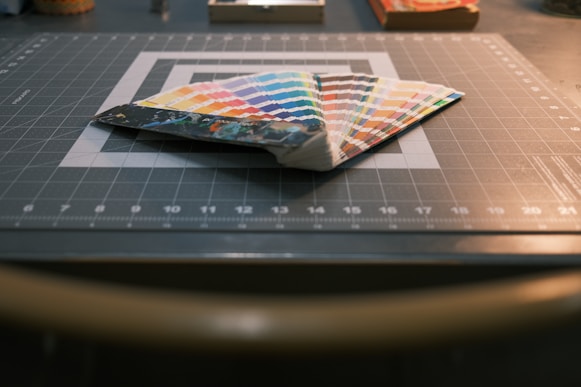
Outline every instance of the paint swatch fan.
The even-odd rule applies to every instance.
[[[264,148],[275,155],[279,163],[285,166],[320,171],[329,170],[402,131],[446,105],[460,98],[464,94],[449,87],[418,81],[407,81],[364,74],[318,74],[294,71],[281,71],[242,76],[219,81],[195,83],[176,88],[130,104],[117,106],[95,117],[96,121],[107,124],[171,134],[197,140],[216,141]]]

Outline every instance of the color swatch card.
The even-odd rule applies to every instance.
[[[380,0],[386,10],[392,12],[410,11],[417,12],[434,12],[464,7],[470,5],[476,5],[479,0]]]
[[[322,171],[331,169],[391,137],[461,97],[463,93],[445,86],[418,81],[407,81],[364,74],[349,73],[341,74],[317,74],[295,71],[282,71],[241,76],[219,81],[196,83],[179,87],[130,104],[118,106],[96,116],[95,120],[101,123],[171,134],[197,140],[215,141],[262,147],[275,155],[280,164],[290,167]]]

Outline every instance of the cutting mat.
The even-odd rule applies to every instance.
[[[581,227],[581,125],[578,106],[557,92],[547,79],[500,36],[492,34],[380,34],[237,34],[43,34],[32,37],[0,60],[0,227],[6,230],[23,229],[187,230],[334,231],[439,230],[448,231],[579,231]],[[467,93],[461,101],[422,124],[333,171],[322,173],[280,168],[269,153],[247,148],[196,142],[126,130],[100,127],[91,124],[91,116],[109,107],[148,96],[179,84],[284,68],[320,72],[362,72],[446,84]]]

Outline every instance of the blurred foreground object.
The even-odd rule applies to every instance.
[[[581,315],[581,270],[573,269],[466,285],[388,293],[281,297],[270,296],[182,292],[95,282],[0,265],[0,320],[53,332],[119,343],[149,346],[153,348],[177,348],[217,353],[316,353],[359,350],[395,350],[424,347],[518,332],[561,322],[576,321]]]
[[[95,5],[93,0],[34,0],[34,4],[36,11],[46,14],[57,15],[70,15],[84,13],[93,9]]]
[[[478,21],[480,12],[477,6],[478,0],[441,1],[419,0],[368,0],[377,18],[385,29],[390,30],[470,30],[474,28]]]
[[[208,0],[209,18],[211,22],[259,22],[263,23],[276,22],[322,23],[324,19],[324,12],[325,0]]]

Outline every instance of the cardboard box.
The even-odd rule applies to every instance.
[[[422,10],[413,6],[414,0],[408,0],[409,8],[400,4],[406,4],[406,0],[368,0],[377,18],[386,30],[405,30],[426,31],[455,30],[473,30],[479,19],[479,8],[474,4],[469,4],[437,10],[435,6],[430,8],[426,7]],[[464,3],[469,3],[469,1],[464,1]]]
[[[211,22],[249,22],[272,23],[322,23],[324,19],[324,12],[325,0],[214,0],[209,0],[208,4],[209,14],[209,18]]]

